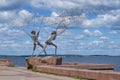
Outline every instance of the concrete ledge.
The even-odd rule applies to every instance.
[[[12,61],[11,60],[1,59],[0,60],[0,66],[4,66],[13,67],[14,65]]]
[[[60,67],[69,68],[82,69],[96,70],[114,70],[114,68],[115,66],[111,64],[75,64],[77,65],[72,64],[68,65],[70,64],[66,65],[55,65],[55,67]]]
[[[89,70],[80,69],[66,68],[57,67],[49,66],[35,66],[36,71],[42,72],[55,74],[67,76],[76,77],[87,79],[94,80],[120,80],[120,73],[116,72],[105,72],[101,71]]]

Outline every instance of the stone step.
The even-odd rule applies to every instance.
[[[73,77],[77,77],[90,80],[120,80],[120,73],[119,72],[115,72],[111,71],[110,72],[102,71],[90,70],[82,69],[68,68],[59,67],[49,66],[37,66],[36,65],[35,70],[39,72],[50,73],[60,75],[68,76]]]

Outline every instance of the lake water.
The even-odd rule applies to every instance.
[[[88,63],[103,64],[114,64],[115,66],[115,71],[120,72],[120,56],[75,56],[65,55],[67,56],[62,56],[63,60],[63,62],[69,62],[84,63]],[[0,59],[8,59],[13,61],[16,67],[17,66],[25,66],[25,58],[30,57],[28,56],[0,56]]]

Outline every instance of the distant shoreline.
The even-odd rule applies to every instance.
[[[120,56],[120,55],[73,55],[69,54],[67,55],[56,55],[59,56],[82,56],[80,57],[84,56],[82,57],[87,56]],[[15,57],[13,56],[18,57],[16,56],[21,57],[31,57],[31,55],[0,55],[0,57],[3,56],[7,56],[5,57],[9,56],[13,57],[11,56]],[[45,55],[41,55],[38,57],[45,57]],[[56,56],[51,54],[49,55],[46,56]],[[34,56],[35,56],[35,55],[34,54]]]

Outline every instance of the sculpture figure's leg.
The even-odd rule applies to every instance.
[[[44,52],[47,57],[47,53],[45,49],[46,49],[47,45],[46,43],[44,47],[43,48],[43,44],[42,46],[39,42],[38,45],[42,47],[42,51],[37,55],[35,56],[39,56],[44,50]]]
[[[36,44],[34,44],[32,55],[31,57],[33,57],[36,47]]]
[[[51,42],[51,46],[52,44],[55,48],[55,57],[57,53],[57,45],[55,45],[55,44]]]
[[[38,44],[42,49],[43,50],[39,53],[42,53],[44,50],[44,52],[47,57],[47,52],[45,50],[44,46],[38,42]]]

